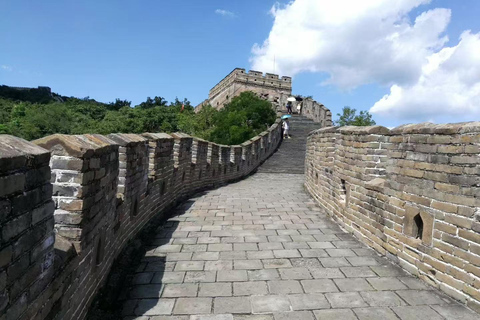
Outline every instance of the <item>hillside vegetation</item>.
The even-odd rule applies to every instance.
[[[102,134],[117,133],[172,132],[181,131],[211,141],[223,144],[239,144],[251,138],[264,130],[275,121],[275,114],[269,102],[261,99],[251,92],[245,92],[235,98],[222,110],[218,111],[210,106],[204,107],[199,113],[195,113],[193,108],[187,98],[182,101],[178,99],[169,103],[161,97],[150,98],[133,108],[129,101],[118,99],[114,102],[106,104],[87,98],[82,99],[55,95],[50,98],[41,95],[36,98],[36,93],[31,90],[13,92],[16,96],[2,94],[0,89],[0,134],[9,134],[31,140],[55,133],[70,134],[98,133]]]

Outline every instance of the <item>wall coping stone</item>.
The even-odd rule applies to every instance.
[[[174,132],[176,133],[171,133],[171,136],[174,138],[179,139],[184,138],[188,138],[193,139],[193,137],[189,135],[182,132]]]
[[[389,129],[383,126],[375,125],[377,126],[347,126],[339,127],[337,131],[343,134],[357,135],[376,134],[386,134],[391,133]]]
[[[115,134],[109,134],[107,137],[112,140],[116,143],[121,146],[127,146],[139,143],[148,141],[148,139],[137,134],[136,134],[135,134],[113,133]]]
[[[170,135],[166,133],[143,133],[140,135],[148,139],[153,140],[170,139],[174,138]]]
[[[6,172],[18,169],[24,167],[27,162],[27,159],[33,159],[34,162],[43,162],[50,158],[50,151],[47,150],[33,143],[20,138],[4,134],[0,134],[0,172]]]
[[[315,135],[319,135],[325,133],[336,133],[340,127],[326,127],[318,129],[311,131],[308,135],[308,136]]]
[[[406,134],[452,134],[473,133],[480,132],[480,121],[473,121],[471,122],[450,123],[444,124],[436,124],[428,122],[424,123],[414,124],[409,124],[401,125],[395,128],[391,129],[390,133],[395,135]]]
[[[97,135],[77,135],[55,134],[32,141],[31,142],[43,148],[50,150],[53,155],[70,156],[81,158],[88,158],[93,155],[95,151],[114,145],[118,145],[114,141],[105,137],[101,138]]]

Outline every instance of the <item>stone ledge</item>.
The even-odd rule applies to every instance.
[[[147,142],[148,140],[140,135],[136,134],[130,134],[116,133],[114,134],[109,134],[107,137],[112,140],[116,143],[121,146],[127,146],[143,142]]]
[[[456,134],[473,133],[480,132],[480,121],[473,121],[471,122],[450,123],[446,124],[434,124],[429,122],[416,124],[408,124],[399,126],[395,128],[390,131],[392,135],[409,134],[444,134],[442,135]]]
[[[326,133],[334,133],[338,132],[338,131],[340,127],[335,127],[331,126],[333,127],[326,127],[322,128],[312,131],[307,135],[309,136],[316,135],[320,135]]]
[[[338,130],[341,134],[359,135],[376,134],[387,134],[391,132],[388,128],[381,126],[345,126],[343,127],[339,127]]]
[[[162,140],[173,139],[173,137],[166,133],[143,133],[140,135],[150,140]]]
[[[0,173],[20,169],[26,165],[31,166],[31,165],[35,166],[39,164],[48,162],[50,158],[50,152],[43,148],[25,140],[17,137],[2,134],[0,137]]]
[[[104,136],[98,135],[77,135],[55,134],[32,141],[35,144],[43,148],[50,150],[52,155],[67,156],[71,156],[79,158],[90,158],[96,151],[118,145],[113,141]]]

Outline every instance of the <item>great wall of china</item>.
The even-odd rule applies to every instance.
[[[281,127],[278,119],[268,130],[241,145],[228,146],[216,144],[182,134],[147,133],[142,135],[126,134],[69,136],[57,134],[31,142],[8,135],[0,135],[0,224],[2,232],[0,251],[0,319],[83,319],[95,295],[104,283],[115,259],[128,242],[155,216],[161,215],[179,201],[205,188],[221,185],[248,175],[275,151],[281,141]]]
[[[54,135],[30,142],[7,135],[0,135],[0,320],[35,319],[84,319],[94,298],[104,284],[115,260],[132,239],[155,217],[167,215],[169,209],[198,191],[222,185],[246,177],[275,152],[282,139],[279,119],[268,130],[241,145],[231,146],[220,145],[178,133],[169,135],[164,133],[93,135]],[[331,111],[311,99],[304,99],[302,114],[318,123],[318,129],[308,135],[305,165],[305,188],[322,208],[341,226],[378,252],[392,259],[406,270],[480,313],[480,122],[441,125],[425,124],[401,126],[390,130],[381,126],[332,128]]]
[[[467,123],[436,125],[430,123],[400,126],[391,130],[381,126],[365,127],[330,127],[311,132],[308,138],[305,168],[305,185],[308,191],[325,210],[342,226],[367,244],[396,261],[406,270],[480,312],[480,122]]]

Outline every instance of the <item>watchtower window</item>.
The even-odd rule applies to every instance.
[[[422,239],[423,237],[423,233],[424,225],[423,220],[420,214],[417,214],[414,218],[413,232],[413,236],[418,239]]]

